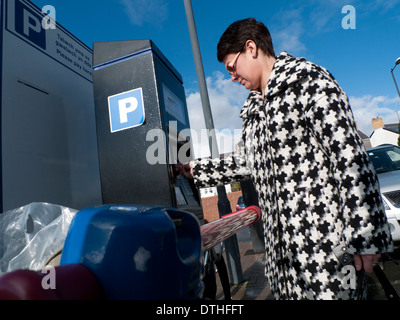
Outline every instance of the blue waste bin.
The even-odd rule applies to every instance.
[[[123,205],[106,205],[84,209],[78,212],[73,220],[64,245],[60,265],[81,264],[88,268],[97,278],[107,299],[154,300],[200,299],[203,291],[203,255],[200,226],[196,217],[191,213],[171,208]]]

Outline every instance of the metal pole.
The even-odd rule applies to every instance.
[[[259,222],[250,226],[249,227],[250,234],[252,242],[253,250],[254,253],[260,253],[265,252],[265,246],[264,233],[263,222],[259,220]],[[245,206],[259,206],[258,196],[253,183],[250,179],[246,179],[241,181],[240,182],[243,198]]]
[[[391,69],[391,72],[393,79],[394,82],[397,90],[397,92],[399,96],[400,99],[400,92],[396,81],[394,75],[393,70],[394,70],[396,66],[395,67]]]
[[[194,18],[191,0],[184,0],[186,14],[190,36],[195,65],[196,71],[199,87],[203,110],[206,127],[208,130],[210,151],[213,158],[219,158],[219,152],[217,142],[214,125],[206,82],[204,72],[198,39]]]
[[[396,63],[395,65],[391,70],[392,77],[396,88],[397,89],[397,93],[398,93],[400,99],[400,92],[395,78],[394,73],[395,72],[393,72],[397,65]],[[395,107],[396,114],[398,118],[400,124],[400,119],[397,111],[397,107]]]
[[[212,158],[219,158],[220,156],[218,148],[214,125],[205,77],[197,34],[192,7],[191,0],[184,0],[186,14],[191,41],[192,48],[196,70],[203,110],[204,117],[209,139],[209,145]],[[236,284],[243,281],[243,277],[240,260],[240,254],[236,237],[233,236],[225,241],[225,248],[228,259],[228,266],[232,283]],[[226,195],[225,187],[223,186],[217,188],[219,202],[223,203],[224,207],[230,207],[230,205]],[[229,212],[222,212],[219,210],[220,215],[226,214]]]
[[[232,236],[224,240],[224,244],[230,278],[232,284],[238,284],[244,281],[242,268],[240,258],[240,252],[237,237],[235,233]],[[217,186],[218,198],[218,209],[220,217],[223,218],[223,217],[231,214],[232,212],[230,203],[227,197],[225,186]]]

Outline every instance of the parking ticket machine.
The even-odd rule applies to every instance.
[[[103,204],[141,204],[145,205],[174,207],[192,212],[201,220],[203,216],[198,194],[192,183],[176,173],[176,165],[188,162],[191,158],[190,128],[182,77],[150,39],[129,41],[95,42],[93,48],[93,79],[100,173]]]

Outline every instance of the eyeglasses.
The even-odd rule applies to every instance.
[[[234,75],[232,74],[236,73],[236,65],[238,58],[241,53],[242,52],[238,52],[236,56],[233,61],[232,65],[227,65],[226,68],[230,75]]]

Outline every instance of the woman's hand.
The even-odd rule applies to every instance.
[[[185,164],[179,165],[179,170],[180,174],[182,174],[185,178],[189,179],[193,179],[193,169],[192,162],[187,163],[189,164]]]
[[[371,255],[369,254],[363,255],[359,255],[355,254],[354,257],[354,263],[357,271],[359,271],[363,268],[366,273],[372,273],[374,265],[378,262],[381,257],[381,254],[375,254]]]

